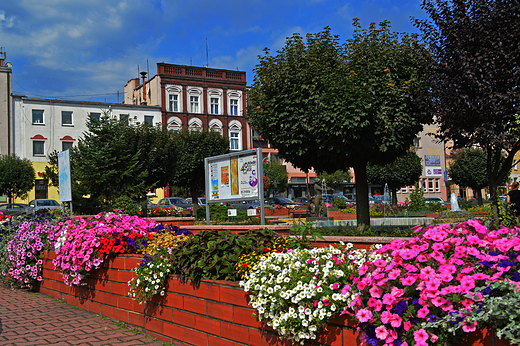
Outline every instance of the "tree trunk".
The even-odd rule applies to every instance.
[[[369,201],[368,195],[369,195],[367,175],[366,164],[362,165],[354,166],[354,170],[356,187],[356,207],[357,227],[370,226]]]
[[[393,205],[397,205],[397,194],[396,196],[397,189],[395,188],[391,188],[391,204]]]
[[[483,205],[482,190],[481,188],[480,188],[476,190],[477,192],[477,204],[478,206],[482,206]]]

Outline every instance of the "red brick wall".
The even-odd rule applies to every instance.
[[[291,345],[287,342],[281,342],[274,331],[256,320],[252,315],[254,310],[247,306],[246,293],[234,282],[205,280],[196,288],[190,284],[182,284],[175,278],[168,281],[167,292],[163,298],[157,294],[151,302],[140,305],[128,296],[129,288],[127,283],[134,275],[133,271],[142,257],[135,255],[121,255],[105,263],[105,267],[94,271],[84,286],[70,288],[64,284],[60,273],[53,269],[52,260],[55,256],[54,252],[48,252],[44,258],[43,280],[40,287],[40,292],[55,298],[64,300],[69,304],[128,324],[142,329],[148,334],[166,342],[188,345]],[[319,344],[330,345],[359,345],[356,340],[358,335],[353,332],[354,325],[344,317],[335,317],[328,328],[328,333],[322,335]]]

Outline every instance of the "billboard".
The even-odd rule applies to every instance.
[[[207,203],[211,203],[228,201],[257,200],[263,197],[263,176],[262,155],[261,148],[249,150],[207,158],[205,159],[206,181],[206,195]]]
[[[58,153],[58,159],[59,181],[59,198],[60,202],[68,201],[72,201],[71,190],[71,184],[70,161],[69,150],[68,150]]]

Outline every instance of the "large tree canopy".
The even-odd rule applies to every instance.
[[[353,179],[349,170],[338,170],[332,173],[323,172],[317,175],[318,180],[321,181],[325,180],[326,186],[335,190],[340,190],[344,186],[344,182],[349,182]]]
[[[229,152],[229,139],[217,132],[205,130],[197,131],[191,131],[187,128],[177,133],[173,134],[174,144],[174,151],[177,158],[175,169],[169,177],[172,185],[185,188],[190,191],[193,203],[193,213],[195,216],[198,206],[197,200],[200,194],[204,192],[205,186],[205,181],[204,158],[214,156],[225,154]]]
[[[272,184],[269,188],[269,190],[273,189],[279,192],[283,192],[287,189],[288,185],[288,174],[284,165],[277,160],[273,160],[268,164],[264,164],[263,168],[264,176],[267,176],[270,180]]]
[[[26,197],[28,192],[34,187],[35,177],[35,172],[31,162],[27,159],[21,159],[15,154],[9,155],[0,155],[0,194],[5,194],[8,198],[8,202],[11,203],[13,197]]]
[[[467,148],[457,152],[454,160],[449,167],[449,174],[453,182],[458,185],[464,187],[469,187],[478,192],[477,193],[478,204],[482,206],[482,196],[481,189],[487,186],[488,182],[488,177],[486,171],[486,155],[482,149],[474,148]]]
[[[422,6],[429,16],[430,20],[415,20],[416,25],[423,32],[433,57],[429,65],[432,80],[431,88],[435,94],[434,98],[438,103],[434,110],[440,125],[440,139],[453,139],[456,148],[478,145],[487,153],[486,168],[491,196],[496,207],[496,186],[504,179],[512,165],[514,155],[520,148],[520,126],[518,120],[518,115],[520,108],[520,70],[519,66],[520,46],[518,39],[520,35],[520,2],[508,0],[423,0]],[[504,151],[506,155],[505,160],[501,160]]]
[[[354,168],[358,204],[357,213],[358,224],[369,224],[368,187],[366,176],[366,163],[386,163],[405,153],[422,127],[421,123],[426,121],[425,104],[427,88],[423,51],[417,37],[390,32],[388,22],[382,22],[378,28],[373,22],[369,29],[362,30],[356,19],[353,38],[341,46],[338,36],[332,35],[329,28],[316,34],[308,34],[305,41],[298,33],[287,39],[285,46],[275,55],[270,55],[267,48],[255,70],[255,78],[249,94],[250,106],[248,110],[249,121],[279,152],[279,156],[305,171],[313,168],[319,173]]]
[[[367,168],[367,174],[369,182],[376,184],[387,184],[392,196],[392,204],[397,204],[397,198],[396,191],[402,187],[414,185],[419,179],[422,174],[423,169],[421,159],[416,153],[415,151],[408,151],[404,156],[399,157],[389,164],[383,165],[369,164]]]

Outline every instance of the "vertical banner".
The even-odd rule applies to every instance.
[[[240,191],[241,197],[247,198],[252,197],[258,197],[258,189],[257,160],[257,156],[255,155],[253,156],[239,157],[239,179]]]
[[[231,165],[231,195],[238,195],[239,193],[239,189],[238,168],[238,158],[236,157],[232,157],[230,161]]]
[[[60,202],[72,201],[71,190],[70,164],[69,149],[68,150],[58,153],[58,158],[59,180],[59,198]]]

